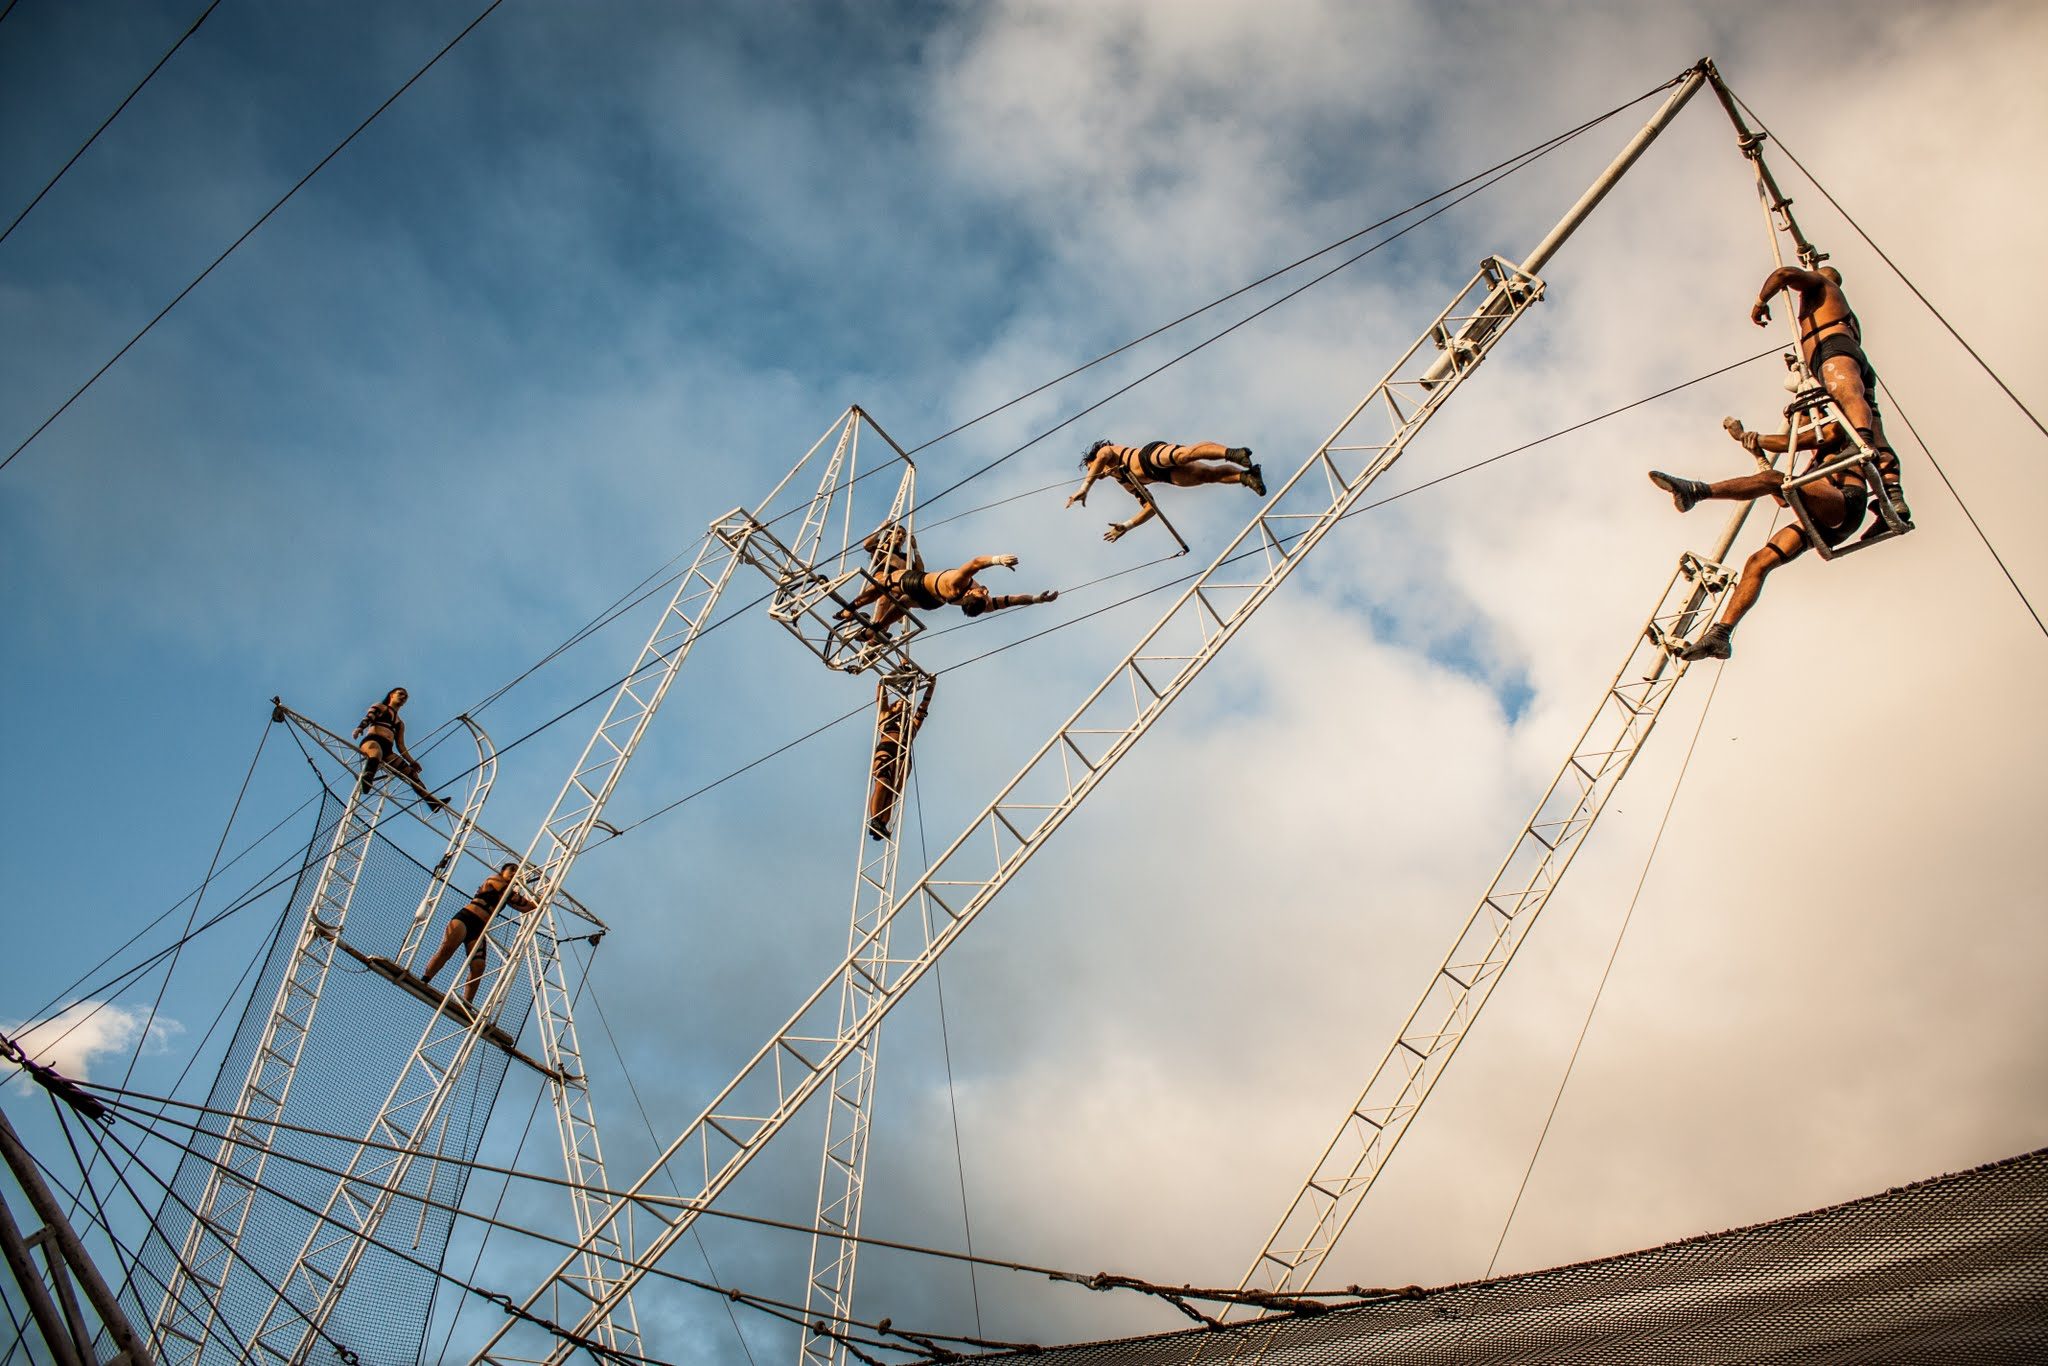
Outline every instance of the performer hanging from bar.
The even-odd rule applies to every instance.
[[[1066,506],[1083,504],[1090,489],[1099,479],[1113,479],[1139,500],[1140,510],[1127,521],[1112,523],[1103,538],[1111,543],[1154,516],[1157,510],[1142,489],[1148,484],[1165,483],[1186,487],[1215,483],[1238,483],[1263,498],[1267,494],[1260,465],[1252,463],[1250,447],[1226,447],[1214,441],[1182,446],[1156,440],[1140,446],[1117,445],[1107,440],[1097,440],[1080,459],[1086,475],[1080,488],[1067,501]]]
[[[834,614],[838,620],[858,619],[862,610],[886,596],[891,585],[907,572],[923,573],[924,565],[914,537],[907,527],[888,521],[863,540],[863,548],[870,556],[867,582],[849,606]]]
[[[406,746],[404,722],[399,713],[409,696],[405,688],[390,689],[382,701],[371,704],[351,735],[360,740],[359,752],[366,758],[358,789],[363,795],[369,793],[381,767],[387,767],[400,776],[436,811],[446,810],[448,805],[424,786],[420,778],[420,767]]]
[[[926,687],[913,710],[909,697],[893,692],[886,682],[877,684],[878,721],[871,770],[871,786],[867,812],[867,832],[873,840],[887,839],[904,791],[908,784],[914,741],[929,712],[934,687]]]
[[[1912,520],[1902,492],[1899,460],[1885,437],[1876,400],[1877,376],[1862,348],[1860,323],[1841,289],[1842,274],[1830,265],[1816,271],[1782,265],[1765,278],[1751,312],[1752,322],[1761,327],[1770,323],[1770,300],[1783,289],[1795,291],[1800,350],[1808,366],[1876,456],[1884,493],[1904,521]]]
[[[975,581],[978,574],[992,567],[1014,568],[1020,561],[1014,554],[979,556],[958,567],[934,573],[925,572],[919,562],[902,569],[889,584],[889,592],[878,600],[870,625],[877,631],[884,630],[913,609],[929,611],[956,604],[970,617],[1006,608],[1052,602],[1059,596],[1055,589],[1034,594],[996,595]]]
[[[1803,526],[1795,523],[1782,527],[1746,561],[1736,586],[1728,595],[1720,618],[1679,654],[1686,660],[1732,657],[1731,631],[1756,603],[1767,575],[1805,552],[1811,543]],[[1797,491],[1829,548],[1840,544],[1864,522],[1870,493],[1858,466],[1853,465]],[[1784,472],[1765,468],[1749,475],[1708,483],[1651,470],[1648,477],[1657,487],[1669,493],[1681,513],[1708,499],[1744,501],[1769,496],[1785,507]],[[1839,459],[1852,445],[1836,423],[1828,422],[1819,429],[1808,469]],[[1723,424],[1729,435],[1753,454],[1763,450],[1784,454],[1788,438],[1746,431],[1738,420],[1729,417]]]
[[[460,947],[469,946],[468,977],[463,993],[464,1004],[473,1007],[486,964],[487,950],[485,931],[496,911],[503,905],[521,913],[534,909],[536,903],[520,891],[514,883],[519,864],[507,861],[478,887],[467,904],[453,915],[444,930],[442,941],[421,972],[421,980],[428,984]]]

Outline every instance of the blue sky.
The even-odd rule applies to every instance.
[[[0,879],[12,905],[0,1018],[19,1020],[202,877],[276,694],[343,731],[386,686],[406,684],[416,733],[484,697],[774,479],[852,401],[908,444],[1657,83],[1706,53],[2039,412],[2038,280],[1985,274],[2040,240],[2044,203],[2025,166],[2048,116],[2027,58],[2048,34],[2023,4],[1820,6],[1818,26],[1767,6],[1383,4],[557,5],[508,0],[0,475],[8,783],[0,792]],[[948,1017],[976,1237],[1001,1255],[1178,1280],[1234,1280],[1566,746],[1676,552],[1707,537],[1643,490],[1645,465],[1733,473],[1718,416],[1770,417],[1775,382],[1754,368],[1371,515],[1330,543],[948,961]],[[2042,1007],[2017,966],[2039,958],[2038,890],[2022,847],[2043,813],[2042,641],[1931,472],[1907,459],[1924,532],[1893,548],[1778,577],[1709,713],[1701,754],[1616,984],[1502,1265],[1540,1265],[1764,1217],[2040,1144]],[[228,0],[0,250],[0,433],[13,445],[476,11],[474,4],[251,5]],[[684,1123],[839,955],[865,735],[848,724],[589,857],[571,887],[617,927],[592,973],[658,1126]],[[1552,293],[1392,481],[1417,482],[1767,347],[1743,315],[1769,257],[1719,110],[1698,101],[1549,273]],[[952,510],[1063,478],[1094,435],[1229,440],[1292,469],[1487,252],[1525,252],[1642,116],[1605,127],[954,494]],[[1481,1274],[1681,758],[1696,709],[1675,717],[1573,880],[1583,916],[1549,926],[1401,1161],[1343,1279],[1404,1283]],[[2048,596],[2040,441],[1810,190],[1799,209],[1846,270],[1878,364],[2036,603]],[[0,26],[0,207],[25,203],[199,9],[21,2]],[[612,808],[624,824],[855,705],[866,688],[816,668],[769,622],[748,620],[694,658]],[[929,837],[947,841],[1151,619],[1135,605],[948,679],[918,758]],[[876,1151],[875,1231],[953,1246],[960,1219],[935,1001],[921,993],[892,1022]],[[1162,552],[1044,494],[945,527],[926,554],[1020,553],[1016,587],[1074,587]],[[920,456],[935,491],[1206,334],[1200,322]],[[192,945],[138,1083],[169,1085],[261,934],[255,910]],[[532,678],[481,718],[504,743],[617,676],[650,623],[643,609]],[[1051,1340],[1167,1326],[1151,1310],[983,1284],[990,1332]],[[488,824],[514,839],[531,832],[596,717],[587,712],[508,754]],[[931,642],[941,666],[1183,571],[1163,565]],[[965,1287],[879,1256],[863,1272],[874,1313],[959,1328]],[[304,765],[273,735],[237,818],[230,853],[305,798]],[[803,1249],[705,1227],[729,1278],[794,1291]],[[736,1200],[808,1219],[808,1129]],[[1207,489],[1168,506],[1201,555],[1242,523],[1244,495]],[[593,1078],[619,1176],[647,1154],[616,1073]],[[703,1352],[743,1360],[721,1307],[663,1307]],[[1958,1076],[1935,1026],[1991,1040]],[[1672,1079],[1651,1121],[1626,1104],[1647,1072]]]

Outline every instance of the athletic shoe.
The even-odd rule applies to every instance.
[[[1677,510],[1682,513],[1686,512],[1707,496],[1708,486],[1701,482],[1673,475],[1652,469],[1648,476],[1653,484],[1671,494]]]
[[[1242,483],[1258,496],[1265,497],[1267,493],[1267,488],[1263,479],[1261,466],[1254,464],[1245,466]]]
[[[1678,652],[1678,658],[1690,662],[1710,658],[1726,660],[1732,657],[1731,627],[1716,622],[1707,628],[1697,641]]]

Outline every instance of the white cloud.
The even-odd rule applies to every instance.
[[[168,1052],[171,1040],[185,1031],[182,1023],[161,1015],[149,1022],[147,1009],[89,1000],[74,1004],[49,1020],[17,1034],[19,1023],[10,1023],[5,1029],[30,1057],[73,1079],[89,1080],[94,1061],[104,1056],[124,1054],[134,1048],[147,1023],[147,1035],[141,1046],[145,1055]]]

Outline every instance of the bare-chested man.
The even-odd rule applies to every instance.
[[[887,839],[909,775],[911,747],[929,712],[933,689],[927,688],[914,710],[909,699],[890,690],[885,682],[877,685],[878,720],[876,744],[871,765],[871,787],[867,813],[867,832],[873,840]]]
[[[436,811],[445,810],[446,804],[423,785],[420,778],[420,766],[410,753],[404,738],[405,727],[399,711],[410,696],[405,688],[392,688],[380,702],[373,703],[352,733],[352,737],[360,739],[359,752],[366,758],[359,786],[359,793],[368,794],[381,767],[387,766],[401,777]]]
[[[1799,346],[1808,366],[1840,408],[1849,425],[1856,429],[1875,453],[1885,493],[1905,521],[1911,518],[1901,490],[1899,460],[1885,437],[1876,399],[1877,376],[1862,348],[1860,323],[1841,290],[1841,273],[1830,265],[1816,271],[1782,265],[1765,278],[1751,312],[1752,322],[1761,327],[1770,323],[1770,300],[1783,289],[1796,292]]]
[[[1811,543],[1803,526],[1796,523],[1781,528],[1745,562],[1739,581],[1726,600],[1720,618],[1679,654],[1685,660],[1732,657],[1731,631],[1757,602],[1765,578],[1774,570],[1803,554]],[[1870,492],[1858,467],[1852,466],[1825,479],[1802,486],[1798,492],[1826,544],[1832,548],[1848,538],[1865,520]],[[1768,496],[1785,506],[1783,471],[1761,470],[1749,475],[1707,483],[1652,470],[1648,478],[1670,495],[1681,513],[1706,500],[1748,500]],[[1818,442],[1807,468],[1840,459],[1852,446],[1836,424],[1828,422],[1815,434]],[[1787,437],[1746,431],[1734,417],[1723,422],[1730,435],[1753,454],[1762,451],[1785,453]]]
[[[536,903],[513,884],[519,864],[507,861],[478,887],[467,904],[453,915],[444,930],[442,941],[423,969],[420,979],[428,984],[460,947],[469,946],[468,978],[464,990],[464,1003],[473,1007],[486,964],[486,944],[484,933],[492,917],[501,905],[521,913],[534,909]]]
[[[1155,440],[1140,446],[1125,446],[1098,439],[1080,459],[1086,476],[1081,486],[1067,501],[1066,506],[1084,504],[1088,492],[1098,480],[1108,478],[1124,486],[1140,502],[1140,511],[1124,522],[1112,523],[1103,538],[1111,542],[1155,516],[1155,506],[1138,491],[1145,485],[1164,482],[1184,487],[1215,483],[1240,483],[1262,498],[1267,494],[1260,465],[1252,463],[1249,447],[1226,447],[1215,441],[1183,446]]]
[[[957,605],[970,617],[1006,608],[1052,602],[1059,596],[1055,589],[1034,594],[996,595],[975,581],[978,574],[992,567],[1014,568],[1019,562],[1014,554],[990,556],[979,556],[956,568],[933,573],[923,571],[921,562],[903,569],[888,586],[890,591],[878,601],[870,625],[879,631],[887,628],[911,610],[935,610],[946,605]]]
[[[906,526],[890,522],[879,527],[863,541],[863,549],[869,553],[868,581],[851,603],[836,614],[837,619],[850,620],[859,617],[861,610],[880,600],[889,593],[889,587],[907,572],[923,573],[924,564],[914,537]]]

